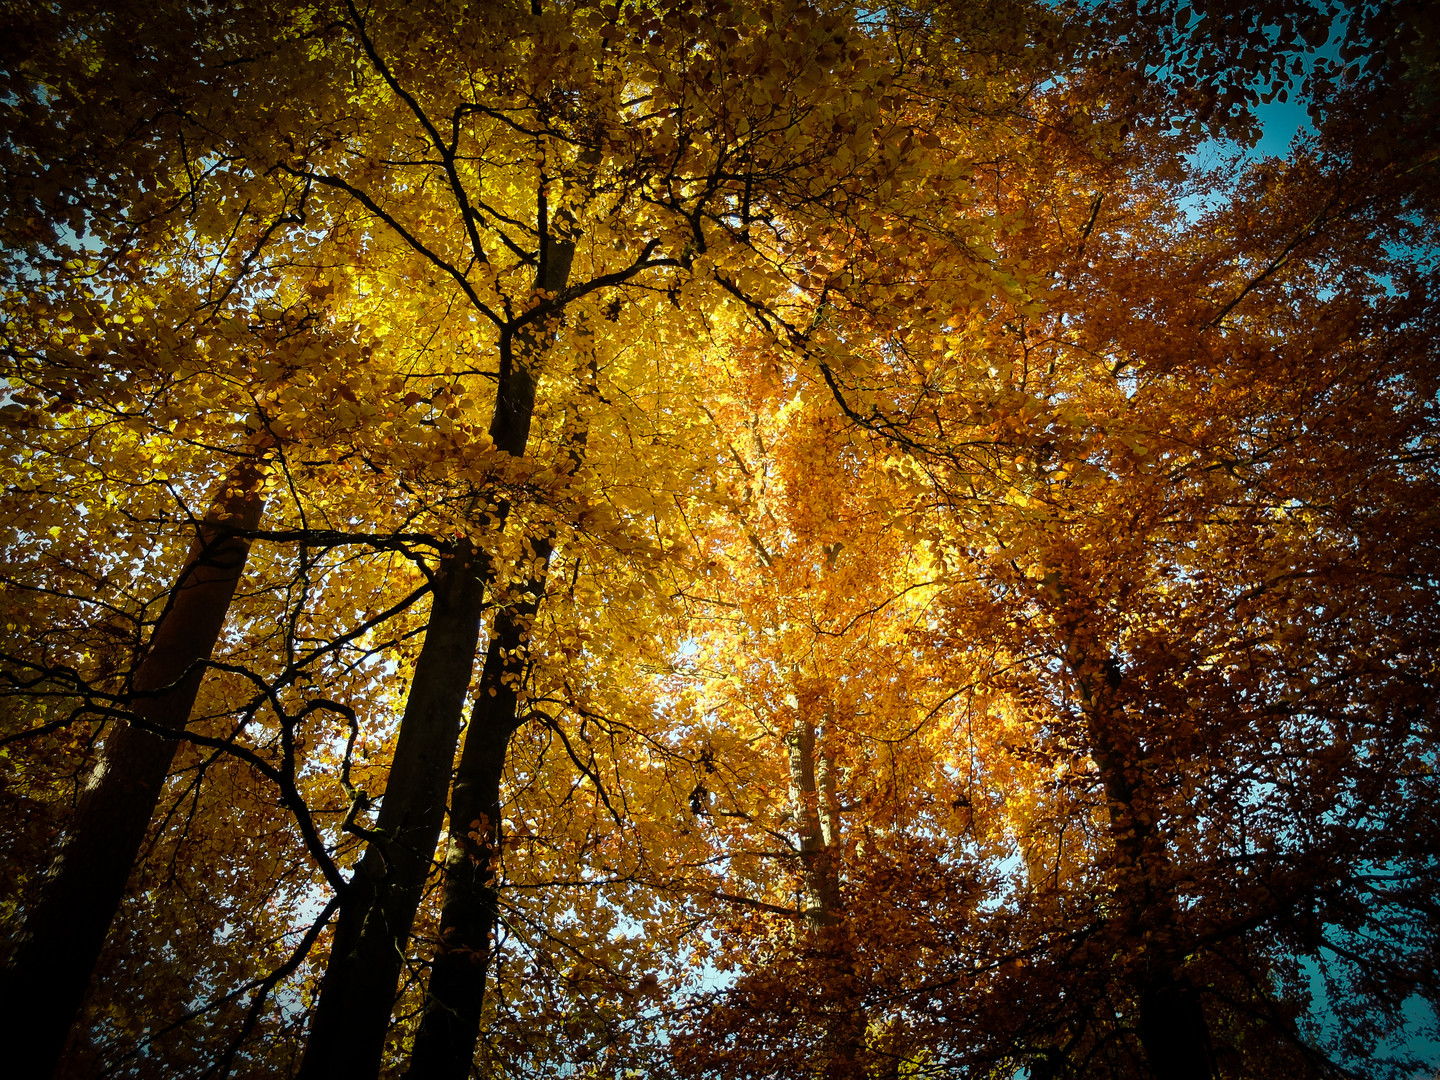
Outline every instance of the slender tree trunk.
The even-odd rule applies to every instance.
[[[479,1033],[491,953],[490,941],[498,916],[494,874],[502,839],[500,829],[500,787],[510,740],[521,721],[518,711],[520,684],[528,654],[529,633],[542,598],[553,538],[540,537],[530,540],[531,554],[541,574],[526,582],[521,599],[497,611],[451,795],[439,943],[430,971],[423,1011],[406,1074],[410,1080],[462,1079],[469,1076]],[[515,426],[523,414],[527,434],[535,388],[530,369],[549,349],[553,339],[543,327],[524,332],[519,342],[521,355],[531,358],[530,364],[509,365],[509,353],[502,348],[502,375],[520,381],[521,393],[499,397],[492,436],[499,448],[522,454],[525,438],[516,443]],[[549,242],[536,286],[554,294],[566,287],[575,250],[575,238]],[[580,466],[586,433],[577,416],[569,450],[571,474]],[[574,227],[567,214],[562,223]]]
[[[520,722],[518,703],[529,632],[543,593],[544,578],[527,582],[525,597],[497,614],[451,797],[439,947],[431,968],[424,1011],[412,1050],[407,1077],[429,1080],[468,1078],[478,1038],[490,956],[490,941],[497,919],[497,895],[492,883],[500,845],[500,788],[509,742]],[[532,541],[532,555],[543,567],[552,551],[549,539]]]
[[[439,943],[431,968],[424,1008],[406,1076],[415,1080],[462,1080],[469,1076],[478,1039],[491,953],[491,940],[498,918],[498,895],[492,882],[502,842],[500,790],[510,739],[521,724],[520,687],[529,654],[530,634],[544,593],[546,569],[553,549],[553,536],[530,539],[530,559],[540,572],[521,589],[520,599],[497,612],[451,796]],[[569,471],[573,475],[581,464],[588,431],[578,413],[569,426]]]
[[[436,576],[434,602],[401,724],[391,771],[375,830],[380,836],[369,843],[346,890],[299,1075],[302,1080],[370,1080],[379,1074],[390,1017],[413,923],[444,822],[447,790],[455,759],[464,700],[474,666],[485,590],[492,584],[492,567],[468,542],[442,562]],[[500,336],[497,396],[489,434],[497,448],[517,458],[525,453],[535,405],[535,368],[550,346],[554,330],[542,324],[524,323],[517,332],[507,328]],[[548,224],[541,220],[542,248],[535,288],[551,296],[565,289],[575,250],[574,236],[560,242],[547,235]]]
[[[49,870],[40,900],[27,917],[20,944],[0,984],[0,1023],[15,1076],[48,1077],[54,1072],[157,803],[179,742],[147,728],[178,732],[187,724],[203,677],[204,663],[212,654],[248,555],[250,541],[237,533],[257,528],[265,503],[264,481],[269,468],[268,439],[230,472],[217,491],[133,679],[130,709],[136,722],[121,721],[104,742],[98,763],[80,796],[68,836]]]
[[[806,938],[815,955],[818,979],[824,984],[830,1022],[827,1026],[822,1075],[828,1080],[854,1080],[863,1075],[860,1059],[867,1021],[862,1001],[856,992],[853,951],[840,908],[839,860],[840,824],[834,789],[834,770],[831,754],[823,747],[824,731],[817,732],[812,716],[819,705],[819,695],[809,692],[799,695],[797,718],[787,739],[789,755],[790,795],[799,838]]]
[[[807,934],[813,937],[834,924],[838,917],[838,880],[822,817],[822,797],[817,781],[817,771],[822,771],[828,780],[829,766],[827,760],[822,770],[817,770],[815,749],[816,731],[808,710],[811,702],[801,700],[795,723],[787,738],[789,760],[791,805],[799,841],[805,918]]]
[[[378,1075],[397,985],[411,928],[430,868],[442,822],[463,704],[475,658],[485,581],[484,556],[464,542],[439,564],[424,644],[418,657],[375,832],[347,887],[300,1072],[301,1078],[342,1077],[352,1080]]]

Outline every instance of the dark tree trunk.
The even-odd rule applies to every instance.
[[[467,543],[440,564],[425,641],[415,670],[375,831],[382,835],[368,845],[347,888],[300,1071],[301,1080],[366,1080],[378,1076],[398,981],[414,919],[444,822],[447,790],[455,758],[464,701],[474,665],[484,593],[493,579],[487,559]],[[531,321],[500,333],[497,397],[489,433],[497,448],[517,458],[525,453],[535,405],[535,364],[549,347],[552,327]],[[546,244],[535,286],[552,295],[564,289],[574,254],[574,239]]]
[[[528,656],[529,635],[545,589],[544,571],[552,551],[552,538],[540,537],[530,540],[531,558],[542,574],[525,583],[520,599],[497,611],[451,797],[439,942],[431,967],[424,1008],[406,1076],[414,1080],[469,1077],[478,1038],[490,957],[490,940],[498,917],[494,873],[502,839],[500,827],[500,787],[510,740],[523,720],[519,714],[520,686]],[[578,423],[569,450],[571,473],[579,467],[585,435]]]
[[[451,797],[439,947],[431,967],[423,1016],[414,1044],[407,1076],[417,1080],[464,1079],[469,1075],[480,1026],[490,955],[490,940],[497,918],[494,864],[500,848],[500,786],[510,739],[519,724],[518,706],[528,635],[544,589],[543,579],[528,582],[525,598],[497,614]],[[533,556],[543,565],[549,558],[552,544],[543,538],[532,543]]]
[[[378,1075],[397,985],[411,929],[441,829],[465,694],[469,686],[477,645],[485,579],[484,556],[465,542],[443,559],[437,571],[429,621],[402,718],[389,777],[372,838],[346,890],[300,1072],[301,1078],[340,1077],[355,1080]]]
[[[1145,989],[1141,996],[1138,1033],[1151,1070],[1156,1080],[1211,1080],[1213,1075],[1208,1028],[1203,1011],[1192,988],[1181,979],[1164,978]]]
[[[493,886],[494,860],[500,846],[499,791],[509,741],[518,724],[517,705],[529,630],[544,591],[542,578],[527,583],[525,598],[497,612],[453,790],[445,865],[439,948],[432,964],[423,1013],[406,1077],[468,1077],[478,1036],[490,955],[489,941],[496,921],[496,894]],[[534,409],[535,367],[553,343],[553,327],[532,323],[501,337],[499,384],[490,433],[496,447],[518,457],[524,453]],[[552,236],[541,205],[542,247],[535,288],[553,296],[566,289],[573,261],[577,232],[559,240]],[[551,540],[539,537],[531,542],[533,554],[543,567],[551,554]],[[575,222],[563,211],[559,223],[568,232]],[[572,467],[578,463],[578,446],[572,450]]]
[[[1149,972],[1136,987],[1139,1000],[1137,1031],[1151,1071],[1156,1080],[1210,1080],[1214,1073],[1208,1025],[1199,999],[1181,971],[1183,950],[1179,910],[1173,887],[1173,867],[1161,833],[1156,829],[1158,813],[1142,763],[1143,749],[1124,712],[1113,700],[1122,683],[1120,668],[1109,659],[1096,671],[1086,670],[1083,661],[1076,664],[1092,757],[1104,784],[1117,863],[1118,897],[1126,907],[1131,940],[1150,942]]]
[[[149,729],[179,732],[187,725],[202,679],[204,665],[217,641],[249,552],[250,540],[235,533],[257,528],[265,504],[266,444],[232,470],[217,491],[134,677],[129,707],[135,722],[121,721],[105,740],[98,764],[80,796],[68,836],[49,871],[38,904],[27,916],[20,944],[0,983],[0,1018],[6,1046],[30,1048],[10,1058],[17,1075],[47,1078],[54,1072],[145,835],[179,742]]]

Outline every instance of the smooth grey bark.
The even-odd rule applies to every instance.
[[[11,1075],[45,1078],[54,1073],[142,844],[179,742],[159,732],[181,732],[188,722],[208,660],[218,638],[249,553],[250,541],[240,533],[255,531],[263,512],[271,442],[266,438],[230,472],[218,487],[134,676],[128,708],[134,721],[121,720],[105,739],[98,762],[81,793],[63,845],[50,868],[38,902],[26,919],[19,947],[0,979],[0,1028],[7,1046],[27,1049],[10,1057]]]
[[[830,1019],[823,1046],[822,1075],[828,1080],[857,1080],[866,1073],[860,1062],[867,1022],[864,1006],[850,978],[853,952],[841,910],[840,883],[840,825],[835,793],[834,761],[823,742],[833,719],[825,710],[818,731],[814,716],[823,699],[812,691],[797,693],[797,715],[787,738],[791,808],[797,831],[803,895],[804,933],[808,947],[814,951],[821,981],[834,987],[828,994]]]
[[[834,823],[833,798],[831,791],[823,791],[816,777],[822,776],[829,787],[830,771],[829,760],[822,755],[817,768],[816,729],[808,710],[810,702],[802,701],[798,706],[796,719],[787,738],[791,808],[796,827],[802,876],[804,912],[807,932],[813,935],[834,924],[838,918],[838,873],[832,848]]]

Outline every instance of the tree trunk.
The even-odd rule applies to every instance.
[[[1208,1027],[1203,1011],[1191,986],[1180,977],[1161,976],[1141,993],[1138,1033],[1155,1080],[1211,1080],[1214,1073],[1211,1057]]]
[[[485,590],[492,584],[492,571],[483,555],[467,543],[441,563],[425,640],[414,674],[376,829],[383,837],[369,844],[347,888],[299,1075],[302,1080],[366,1080],[378,1076],[398,981],[416,912],[445,818],[446,794],[455,757],[465,696],[473,671]],[[531,321],[500,333],[497,396],[489,434],[497,448],[517,458],[524,455],[534,411],[536,365],[550,347],[553,329]],[[535,289],[552,297],[566,287],[575,249],[575,237],[559,241],[544,236]]]
[[[1137,1031],[1151,1071],[1156,1080],[1210,1080],[1214,1073],[1208,1025],[1200,1003],[1181,970],[1180,915],[1172,883],[1173,868],[1161,834],[1157,830],[1157,808],[1150,794],[1142,760],[1144,752],[1123,711],[1113,699],[1122,682],[1120,668],[1109,659],[1096,671],[1089,670],[1081,654],[1070,658],[1078,678],[1092,756],[1104,784],[1118,865],[1119,897],[1125,906],[1131,939],[1148,944],[1148,970],[1136,987],[1139,1000]]]
[[[105,740],[99,760],[79,799],[68,836],[49,870],[39,901],[26,919],[21,942],[0,984],[0,1018],[5,1046],[31,1048],[11,1061],[24,1075],[43,1079],[54,1072],[153,814],[179,742],[147,728],[180,732],[189,720],[207,660],[215,646],[248,555],[250,540],[235,533],[256,529],[265,505],[264,481],[269,468],[268,439],[231,471],[216,493],[133,679],[130,709],[136,722],[121,721]],[[30,1066],[14,1064],[29,1056]]]
[[[820,704],[818,694],[808,692],[798,696],[797,718],[787,739],[789,755],[790,796],[799,839],[806,939],[814,958],[816,979],[823,988],[822,1007],[829,1017],[824,1043],[822,1073],[826,1080],[856,1080],[864,1074],[860,1061],[867,1021],[863,1003],[856,990],[853,951],[840,907],[840,823],[834,788],[834,768],[830,753],[823,747],[824,731],[818,733],[811,715]]]
[[[451,797],[439,943],[431,968],[422,1016],[406,1074],[412,1080],[469,1076],[478,1038],[490,957],[490,938],[497,920],[497,894],[492,884],[495,860],[501,845],[499,793],[509,742],[520,721],[517,712],[520,683],[528,651],[528,636],[544,591],[544,570],[552,551],[551,537],[533,538],[530,549],[542,574],[526,583],[522,600],[497,611]],[[491,433],[496,446],[517,456],[523,455],[534,405],[534,366],[553,344],[549,328],[531,325],[517,335],[518,359],[502,337],[500,386]],[[574,256],[576,233],[564,240],[548,239],[536,281],[537,288],[553,295],[566,288]],[[570,450],[572,474],[579,466],[585,434],[579,424]],[[562,213],[562,226],[573,229],[573,219]]]
[[[817,779],[817,772],[829,778],[828,760],[817,770],[815,747],[816,735],[814,724],[807,712],[811,702],[802,700],[799,704],[796,721],[787,739],[789,758],[790,794],[799,845],[806,931],[813,938],[838,920],[838,881],[826,825],[832,823],[832,815],[826,812]]]
[[[301,1078],[342,1077],[352,1080],[377,1076],[409,935],[429,871],[444,816],[445,798],[458,739],[459,719],[474,664],[486,577],[484,556],[465,541],[443,559],[435,577],[433,600],[424,642],[416,665],[375,832],[347,887],[300,1072]]]
[[[431,967],[423,1016],[415,1041],[407,1076],[419,1080],[463,1079],[469,1075],[479,1031],[490,956],[490,939],[497,920],[497,894],[492,885],[495,861],[500,849],[500,787],[510,738],[519,725],[518,703],[529,632],[543,593],[544,578],[528,581],[523,599],[497,614],[452,793],[439,947]],[[533,556],[542,567],[552,551],[549,539],[532,541]]]

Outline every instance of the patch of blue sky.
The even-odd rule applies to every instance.
[[[1409,1080],[1432,1080],[1440,1075],[1440,1043],[1437,1039],[1440,1021],[1431,1005],[1418,994],[1413,994],[1401,1004],[1401,1022],[1396,1031],[1375,1047],[1375,1061],[1405,1059],[1415,1060],[1418,1064]],[[1309,1017],[1319,1042],[1330,1050],[1334,1059],[1356,1070],[1356,1075],[1363,1075],[1366,1062],[1349,1059],[1337,1047],[1340,1025],[1326,982],[1321,962],[1313,958],[1302,958],[1300,962],[1302,977],[1307,980],[1312,1002]]]
[[[1315,133],[1301,89],[1319,61],[1333,62],[1338,58],[1340,45],[1344,35],[1344,17],[1340,16],[1331,27],[1326,45],[1298,57],[1303,70],[1291,77],[1270,102],[1257,105],[1254,111],[1262,132],[1255,146],[1247,147],[1233,140],[1209,139],[1199,146],[1187,157],[1191,167],[1206,172],[1219,168],[1238,171],[1250,163],[1268,157],[1283,157],[1291,151],[1297,139]],[[1181,208],[1194,219],[1202,216],[1207,206],[1203,198],[1196,194],[1181,200]]]
[[[1258,106],[1255,111],[1261,126],[1261,137],[1252,148],[1233,140],[1211,139],[1200,144],[1187,158],[1189,166],[1198,173],[1210,173],[1216,170],[1238,173],[1250,164],[1268,157],[1282,157],[1288,154],[1298,139],[1316,133],[1304,102],[1293,96],[1287,101]],[[1193,222],[1215,206],[1196,190],[1179,199],[1179,207]]]

